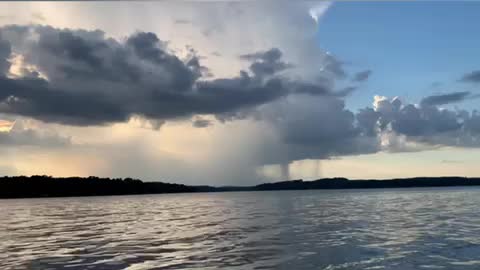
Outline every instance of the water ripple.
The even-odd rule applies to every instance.
[[[475,188],[419,189],[337,191],[305,191],[186,194],[76,198],[1,200],[0,221],[0,269],[116,269],[135,270],[158,269],[397,269],[480,269],[480,199],[480,189]]]

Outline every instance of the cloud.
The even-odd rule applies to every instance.
[[[201,118],[197,118],[192,121],[192,126],[198,128],[204,128],[209,126],[213,124],[211,120]]]
[[[253,4],[249,1],[227,2],[205,3],[177,2],[173,3],[161,2],[136,3],[124,2],[114,6],[102,3],[64,3],[60,4],[40,3],[20,3],[12,5],[0,5],[11,14],[16,14],[7,23],[24,25],[31,23],[31,13],[41,12],[46,20],[43,24],[63,29],[100,29],[117,40],[122,40],[132,32],[140,30],[156,33],[163,40],[168,42],[168,48],[179,52],[189,45],[205,56],[201,63],[209,68],[214,77],[224,78],[235,76],[249,64],[238,60],[238,55],[276,48],[281,49],[285,63],[294,63],[295,67],[288,71],[305,78],[316,77],[324,65],[325,52],[318,46],[317,29],[318,25],[309,13],[312,8],[316,10],[317,17],[321,17],[332,3],[294,2],[280,2],[263,1]],[[211,51],[221,52],[222,57],[208,57]],[[175,20],[190,20],[191,24],[177,25]],[[209,37],[203,36],[202,32],[214,28]]]
[[[333,96],[290,96],[284,101],[278,101],[273,104],[266,105],[261,108],[259,119],[271,129],[274,138],[269,139],[265,145],[261,146],[258,154],[261,164],[288,164],[293,161],[307,159],[327,159],[337,156],[372,153],[378,151],[376,134],[363,134],[361,129],[357,126],[354,113],[345,108],[345,103],[343,99]]]
[[[281,61],[282,53],[278,48],[273,48],[269,50],[262,52],[258,52],[251,54],[245,54],[240,56],[240,58],[245,60],[252,61],[250,68],[253,74],[261,78],[272,75],[279,72],[292,67],[292,65],[285,63]]]
[[[138,32],[121,41],[106,37],[102,31],[58,29],[46,26],[14,26],[1,27],[0,33],[7,38],[2,49],[3,58],[7,59],[12,46],[17,54],[22,55],[24,61],[39,71],[28,77],[12,78],[0,77],[0,112],[29,117],[48,122],[85,126],[124,122],[136,115],[157,121],[185,118],[189,118],[195,115],[210,114],[219,116],[232,114],[267,103],[294,93],[306,93],[318,95],[328,95],[335,94],[330,89],[334,84],[327,78],[311,82],[295,79],[279,74],[292,66],[282,60],[282,53],[278,48],[242,55],[241,58],[250,62],[249,71],[242,71],[235,77],[207,80],[202,76],[208,69],[201,65],[199,57],[191,50],[189,55],[182,59],[169,50],[166,42],[161,40],[153,33]],[[326,63],[335,75],[342,73],[337,62],[331,55]],[[45,78],[39,76],[40,72]]]
[[[356,90],[357,90],[357,87],[355,86],[348,86],[346,87],[345,87],[336,92],[336,95],[339,96],[347,96],[349,95]]]
[[[464,75],[464,76],[459,80],[463,82],[476,83],[480,83],[480,70],[476,70],[471,72],[470,72]]]
[[[397,98],[391,99],[383,97],[376,97],[373,111],[369,109],[360,112],[357,116],[358,119],[363,119],[359,123],[363,129],[368,130],[375,129],[377,134],[389,133],[398,136],[403,136],[403,140],[410,142],[415,142],[423,145],[439,146],[480,147],[480,139],[479,135],[480,119],[476,111],[470,112],[463,110],[451,110],[438,108],[435,104],[427,106],[419,106],[412,104],[405,104]],[[376,123],[373,127],[371,123]]]
[[[330,53],[327,53],[325,56],[323,70],[327,72],[329,75],[333,75],[335,77],[339,79],[343,79],[347,76],[347,72],[344,70],[343,65],[344,63],[340,61]]]
[[[463,119],[463,121],[464,129],[470,133],[477,135],[475,136],[480,136],[480,114],[478,111],[474,111],[471,113],[467,113],[469,112],[462,111],[460,114]]]
[[[13,127],[15,123],[15,122],[5,120],[1,120],[0,118],[0,132],[9,132]]]
[[[456,92],[445,94],[436,95],[428,96],[422,99],[420,103],[421,105],[426,106],[430,106],[435,105],[435,106],[448,104],[453,103],[460,102],[464,100],[471,95],[469,91],[462,91],[460,92]]]
[[[1,33],[0,36],[0,77],[6,75],[10,68],[10,62],[8,61],[11,54],[11,47],[9,42],[3,39]]]
[[[277,101],[272,104],[263,105],[256,117],[272,128],[275,139],[271,140],[260,148],[261,164],[288,164],[293,161],[307,159],[328,159],[338,156],[368,154],[380,152],[413,152],[429,150],[447,146],[456,147],[480,147],[480,115],[477,111],[469,112],[462,110],[450,110],[440,108],[435,104],[420,106],[403,102],[399,98],[375,97],[373,107],[367,107],[354,112],[345,107],[345,101],[339,97],[333,96],[291,96],[283,101]]]
[[[378,129],[381,124],[379,121],[380,117],[382,113],[373,108],[368,108],[368,107],[359,110],[356,115],[356,120],[360,130],[362,133],[368,136],[375,136],[378,131]]]
[[[0,131],[0,146],[27,146],[54,147],[62,147],[67,146],[72,144],[70,138],[60,136],[51,132],[42,132],[34,129],[26,128],[17,122],[16,124],[7,131]]]
[[[362,82],[368,80],[372,73],[372,71],[370,70],[364,70],[366,71],[362,71],[355,74],[352,80],[358,82]]]

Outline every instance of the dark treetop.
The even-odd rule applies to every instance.
[[[151,194],[168,193],[245,191],[282,190],[330,189],[386,188],[431,187],[454,186],[471,186],[480,185],[480,178],[448,177],[423,177],[399,179],[381,180],[349,180],[345,178],[330,178],[311,181],[296,180],[262,184],[255,186],[226,186],[222,187],[202,186],[191,186],[158,182],[143,182],[139,180],[129,178],[123,179],[116,179],[92,177],[84,178],[80,177],[58,178],[47,176],[33,176],[29,177],[21,176],[16,177],[0,177],[0,198],[54,197],[83,196],[116,195]]]

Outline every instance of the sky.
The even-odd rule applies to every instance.
[[[28,175],[132,177],[150,181],[220,185],[249,185],[264,182],[299,178],[346,177],[353,179],[380,179],[400,177],[454,175],[463,176],[479,176],[480,116],[478,112],[480,79],[480,40],[476,34],[480,2],[328,2],[302,1],[176,2],[3,2],[0,6],[0,175]]]
[[[371,77],[367,87],[357,93],[354,100],[349,101],[350,106],[363,106],[380,90],[383,95],[392,96],[399,95],[412,101],[418,101],[427,94],[434,94],[452,91],[474,91],[473,86],[456,83],[459,75],[478,68],[480,56],[477,52],[480,45],[480,39],[475,36],[476,27],[480,22],[478,14],[478,3],[466,1],[462,3],[448,2],[420,2],[416,3],[406,2],[374,2],[339,2],[331,6],[319,26],[318,42],[322,48],[333,52],[344,61],[351,62],[352,68],[361,66],[375,67],[375,76]],[[474,100],[462,104],[470,109],[475,109],[477,104]]]

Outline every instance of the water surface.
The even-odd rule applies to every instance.
[[[0,269],[125,269],[132,270],[155,269],[330,269],[480,269],[480,188],[439,188],[372,190],[338,190],[214,193],[68,198],[0,200]]]

